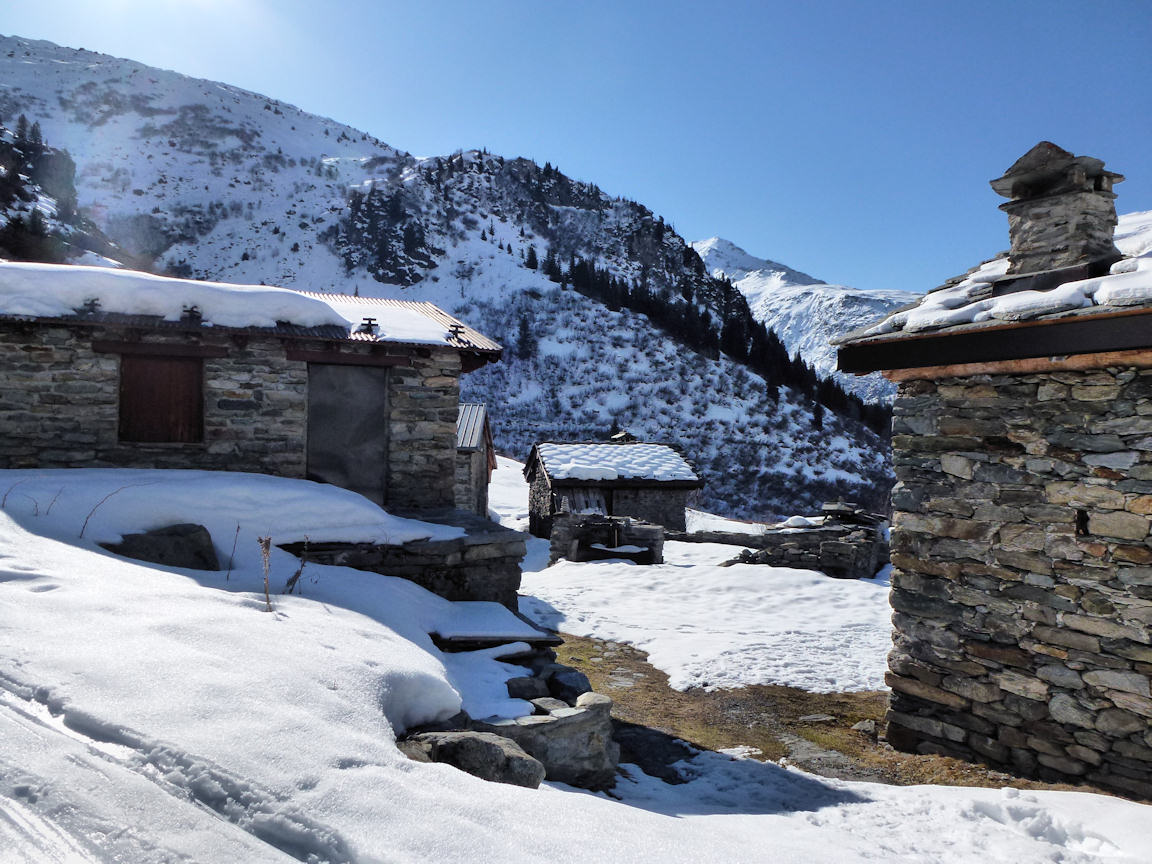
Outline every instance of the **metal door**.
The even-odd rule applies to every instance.
[[[387,368],[312,363],[308,367],[307,475],[309,479],[333,484],[359,493],[379,504],[385,504],[388,449]]]

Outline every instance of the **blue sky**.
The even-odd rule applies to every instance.
[[[1119,212],[1152,209],[1152,4],[1146,0],[965,0],[961,2],[870,0],[705,3],[638,0],[562,2],[330,0],[325,4],[295,0],[45,0],[0,4],[0,31],[99,51],[244,87],[356,126],[419,156],[472,147],[551,162],[569,174],[650,206],[690,240],[716,235],[818,277],[859,287],[926,290],[1007,246],[1007,223],[987,183],[1042,138],[1100,159],[1129,178],[1117,188]]]

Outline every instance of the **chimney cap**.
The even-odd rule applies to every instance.
[[[990,181],[990,185],[997,194],[1010,199],[1033,198],[1069,190],[1081,184],[1086,180],[1104,176],[1109,178],[1110,185],[1124,180],[1124,175],[1104,170],[1104,160],[1088,156],[1077,156],[1049,141],[1041,141],[1020,158],[999,178]],[[1079,183],[1072,181],[1072,175],[1082,172],[1083,178]]]

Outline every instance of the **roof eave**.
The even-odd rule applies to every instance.
[[[838,350],[838,371],[854,374],[865,374],[878,371],[919,368],[960,364],[1101,353],[1152,348],[1152,306],[1090,314],[1075,314],[1008,323],[966,325],[948,330],[911,334],[900,333],[842,342]]]

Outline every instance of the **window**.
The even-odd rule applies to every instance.
[[[121,355],[119,403],[119,439],[124,442],[159,443],[194,443],[203,441],[203,360],[198,357],[169,357],[126,353]]]

